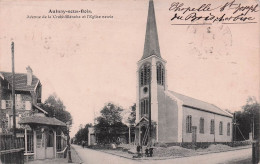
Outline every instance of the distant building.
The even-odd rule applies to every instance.
[[[149,8],[147,22],[144,48],[143,55],[140,61],[138,61],[137,76],[137,103],[136,118],[137,122],[136,127],[136,142],[140,144],[146,145],[149,137],[151,133],[151,140],[154,142],[163,142],[167,143],[178,142],[178,143],[185,142],[232,142],[232,115],[212,104],[199,100],[168,90],[166,62],[161,56],[157,31],[153,0],[149,0]],[[151,132],[149,132],[149,119],[151,116]]]
[[[95,131],[94,127],[88,127],[88,145],[95,145],[96,143]]]

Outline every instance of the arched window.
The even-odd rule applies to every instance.
[[[186,131],[187,133],[191,133],[192,121],[192,116],[190,115],[188,115],[186,119]]]
[[[210,123],[210,134],[214,134],[215,128],[215,124],[213,118]]]
[[[140,70],[140,84],[141,86],[149,84],[150,80],[151,72],[151,68],[149,63],[147,63],[143,65]]]
[[[219,126],[219,135],[223,135],[223,123],[224,122],[220,121]]]
[[[227,136],[230,136],[230,123],[227,123]]]
[[[142,87],[143,85],[143,83],[144,79],[143,81],[144,75],[144,71],[145,70],[141,69],[140,74],[140,83]]]
[[[149,105],[150,107],[149,103],[149,99],[142,99],[141,102],[141,116],[145,114],[146,116],[149,112],[150,108]]]
[[[204,118],[200,118],[200,133],[204,133]]]
[[[157,64],[157,83],[161,85],[164,85],[165,81],[165,78],[164,80],[165,76],[164,75],[165,73],[163,65],[159,62]]]

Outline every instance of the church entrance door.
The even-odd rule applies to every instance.
[[[196,142],[197,132],[196,134],[197,130],[197,127],[196,126],[192,126],[192,142],[195,143],[196,143]]]
[[[148,135],[148,131],[147,127],[143,126],[141,128],[141,145],[147,145],[148,137],[149,133]]]

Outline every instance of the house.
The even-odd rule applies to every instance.
[[[40,111],[46,114],[46,113],[47,112],[40,108],[37,104],[41,103],[42,87],[40,80],[34,75],[32,70],[28,65],[27,69],[26,67],[27,73],[16,73],[15,76],[15,97],[16,119],[16,126],[17,128],[21,128],[19,124],[18,123],[21,118],[24,117],[28,116],[33,113],[36,112]],[[13,121],[12,98],[12,73],[10,72],[0,72],[0,115],[2,122],[1,120],[0,127],[0,132],[4,133],[8,133],[13,126]]]
[[[147,22],[145,40],[143,55],[137,64],[137,91],[136,130],[135,128],[136,143],[146,145],[148,141],[170,143],[195,142],[232,142],[232,115],[212,104],[172,91],[168,90],[166,60],[163,59],[160,52],[158,35],[157,32],[154,4],[153,0],[149,0],[149,5]]]
[[[38,106],[41,102],[42,86],[39,79],[34,75],[32,69],[28,66],[26,69],[28,73],[15,73],[15,111],[16,119],[17,137],[24,138],[24,154],[26,161],[31,160],[40,159],[61,157],[65,152],[67,145],[67,138],[61,129],[66,129],[66,124],[63,122],[53,117],[48,117],[48,112]],[[10,135],[12,131],[13,126],[12,93],[12,73],[8,72],[0,72],[0,107],[1,126],[0,133]]]

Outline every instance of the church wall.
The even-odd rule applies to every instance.
[[[163,142],[167,143],[172,142],[178,142],[178,109],[177,102],[172,100],[169,96],[166,95],[164,91],[163,86],[159,86],[158,89],[158,94],[159,118],[158,128],[159,142]]]
[[[230,129],[230,136],[227,135],[227,124],[229,121],[232,126],[232,118],[226,117],[211,113],[198,110],[185,107],[183,107],[183,127],[182,131],[183,135],[183,142],[192,142],[192,133],[187,133],[186,130],[186,119],[188,115],[191,115],[192,117],[192,126],[196,126],[197,128],[197,136],[196,141],[199,142],[231,142],[232,136],[232,129]],[[210,134],[210,123],[211,119],[214,119],[215,121],[215,134]],[[201,117],[204,118],[204,133],[200,133],[200,119]],[[222,121],[223,121],[223,135],[219,135],[219,122]]]
[[[216,138],[216,142],[231,142],[232,140],[232,118],[224,117],[219,115],[215,115],[215,126]],[[219,135],[219,122],[222,121],[223,123],[223,135]],[[230,124],[230,136],[227,135],[227,125],[228,121]]]

